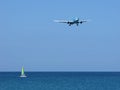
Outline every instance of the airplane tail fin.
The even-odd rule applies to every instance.
[[[77,17],[74,19],[79,21],[79,18]]]

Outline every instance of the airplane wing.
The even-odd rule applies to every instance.
[[[78,22],[81,24],[85,22],[88,22],[86,20],[82,20]]]
[[[92,20],[90,19],[86,19],[88,20],[82,20],[78,22],[81,24],[85,22],[90,22]]]
[[[63,23],[68,23],[70,21],[64,20],[54,20],[54,22]]]

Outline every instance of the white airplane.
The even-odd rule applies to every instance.
[[[70,26],[74,24],[76,24],[78,26],[79,24],[83,24],[83,23],[88,21],[86,20],[79,20],[79,18],[77,18],[75,19],[70,21],[64,20],[53,20],[56,22],[61,23],[65,23],[69,25]]]

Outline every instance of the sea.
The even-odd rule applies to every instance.
[[[20,78],[20,72],[0,72],[0,90],[120,90],[120,72],[27,72],[25,73],[27,77],[25,78]]]

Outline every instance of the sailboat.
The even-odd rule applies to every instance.
[[[24,67],[22,67],[21,74],[20,78],[21,77],[27,77],[24,72]]]

